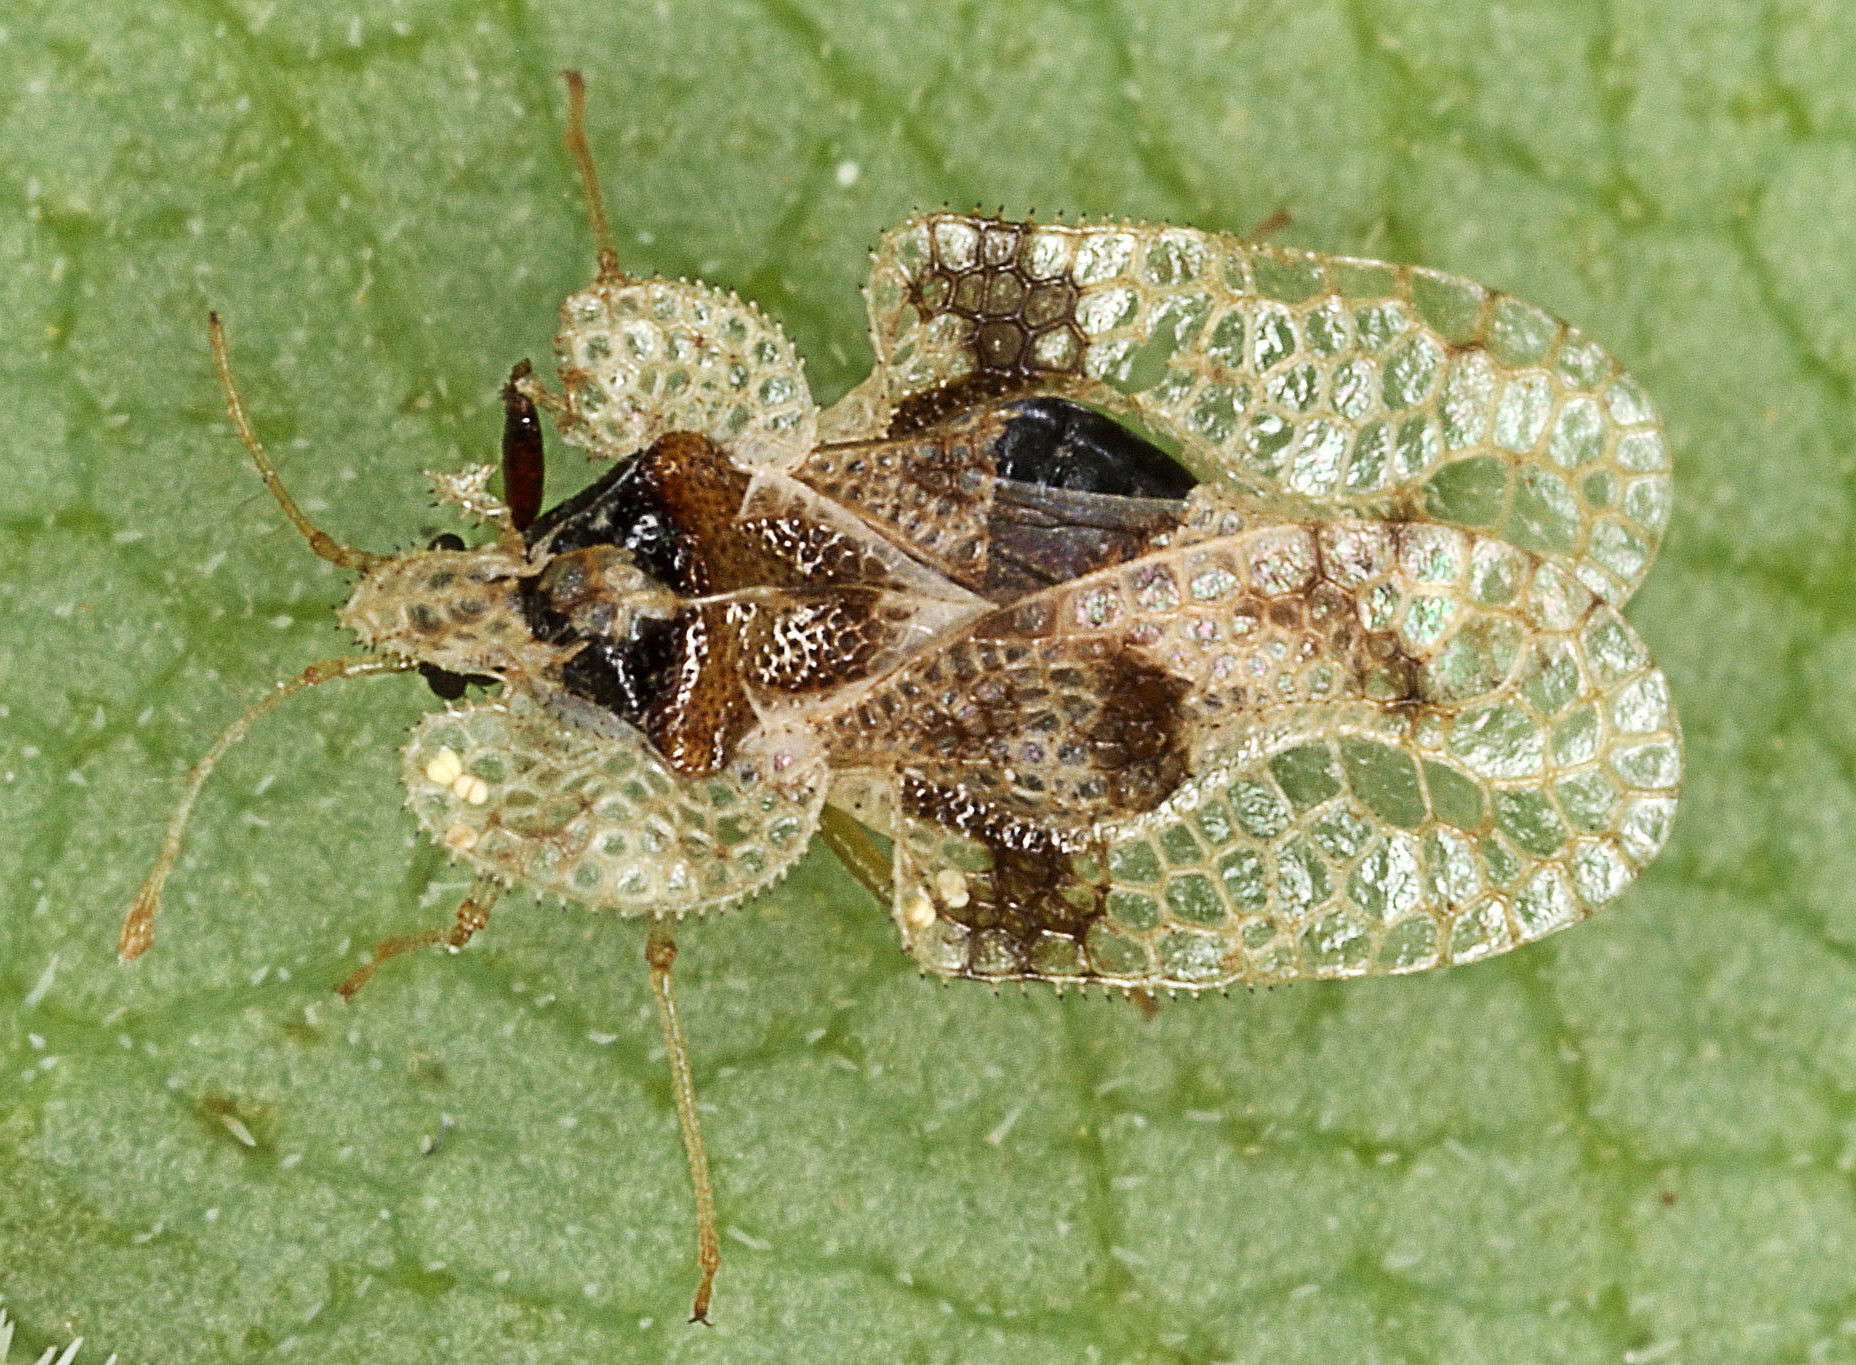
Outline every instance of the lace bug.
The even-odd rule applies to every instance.
[[[1500,954],[1588,916],[1617,896],[1662,847],[1680,787],[1680,736],[1664,678],[1618,610],[1646,573],[1669,513],[1669,459],[1654,412],[1636,384],[1588,337],[1529,304],[1444,273],[1158,225],[1011,222],[946,211],[911,218],[879,242],[867,291],[876,364],[866,381],[822,411],[783,332],[752,305],[699,282],[631,278],[613,248],[583,130],[583,87],[570,73],[567,141],[581,171],[599,263],[595,281],[563,302],[556,393],[518,364],[506,386],[501,499],[486,465],[433,476],[439,498],[493,533],[395,557],[345,547],[309,522],[283,488],[243,412],[216,316],[212,352],[232,421],[272,495],[315,552],[360,576],[340,619],[371,653],[316,662],[245,710],[195,766],[120,940],[125,960],[143,953],[199,787],[256,718],[304,686],[415,669],[450,703],[476,683],[494,693],[428,715],[403,750],[412,814],[476,878],[452,925],[386,940],[340,990],[352,996],[381,961],[418,946],[464,947],[508,886],[650,919],[647,956],[695,1190],[700,1278],[692,1318],[705,1321],[719,1253],[712,1192],[671,980],[675,917],[750,897],[785,875],[816,831],[885,904],[921,969],[946,977],[1153,992],[1408,972]],[[541,509],[542,416],[611,470],[557,507]]]

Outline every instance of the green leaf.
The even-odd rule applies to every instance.
[[[868,5],[839,0],[583,5],[23,2],[0,19],[0,440],[0,1284],[24,1360],[75,1335],[129,1362],[502,1360],[1851,1361],[1856,1149],[1856,550],[1850,521],[1856,382],[1856,15],[1801,0],[1437,5],[1430,0]],[[1421,262],[1509,289],[1577,322],[1619,355],[1663,408],[1678,460],[1673,534],[1630,614],[1669,676],[1687,729],[1690,784],[1670,849],[1607,916],[1512,957],[1432,976],[1167,1003],[1151,1023],[1123,1003],[924,984],[897,950],[888,916],[818,851],[777,895],[684,930],[678,971],[726,1232],[713,1331],[683,1324],[693,1280],[690,1198],[641,955],[644,928],[510,897],[467,953],[397,961],[347,1008],[328,991],[376,937],[445,921],[464,881],[399,811],[395,748],[430,699],[415,679],[353,682],[311,693],[265,721],[208,788],[153,951],[133,968],[114,962],[115,934],[186,765],[271,680],[345,648],[331,616],[342,582],[283,527],[226,430],[204,349],[204,310],[222,310],[249,405],[305,507],[339,537],[376,549],[420,543],[436,526],[419,473],[492,454],[508,365],[547,353],[557,299],[588,277],[591,256],[560,134],[559,66],[588,72],[594,136],[627,263],[731,286],[784,320],[827,398],[868,365],[857,287],[875,234],[913,207],[946,201],[1161,219],[1238,232],[1286,206],[1289,244]],[[560,457],[555,492],[586,477]]]

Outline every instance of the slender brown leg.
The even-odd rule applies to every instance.
[[[1127,998],[1137,1009],[1145,1020],[1151,1021],[1157,1017],[1160,1011],[1159,1001],[1150,991],[1141,987],[1132,987],[1127,992]]]
[[[454,926],[385,938],[372,948],[371,960],[359,968],[336,987],[337,993],[350,1000],[368,982],[382,963],[406,952],[440,944],[455,952],[467,944],[476,932],[484,928],[502,888],[501,882],[480,874],[473,882],[464,900],[459,906]]]
[[[821,813],[819,832],[827,847],[850,873],[886,908],[894,899],[891,862],[862,824],[838,808],[826,804]]]
[[[1291,214],[1286,206],[1279,206],[1264,219],[1252,227],[1245,236],[1245,240],[1251,242],[1261,242],[1281,231],[1291,223]]]
[[[518,386],[533,373],[531,363],[525,359],[515,364],[501,395],[505,410],[501,452],[504,495],[514,528],[519,532],[531,525],[540,511],[543,495],[545,456],[542,434],[534,400]]]
[[[721,1260],[712,1182],[697,1110],[691,1069],[672,988],[671,971],[676,955],[673,920],[664,916],[653,916],[645,954],[670,1064],[674,1100],[690,1169],[698,1222],[698,1261],[700,1276],[690,1321],[708,1324],[708,1311],[714,1278]]]

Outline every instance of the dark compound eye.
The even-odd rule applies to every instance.
[[[462,697],[469,686],[487,687],[499,682],[496,677],[484,675],[465,675],[452,672],[428,663],[420,663],[417,669],[434,694],[442,700],[452,701]]]
[[[474,679],[442,669],[427,663],[420,663],[418,670],[434,694],[442,700],[453,701],[463,696],[468,685]]]
[[[428,550],[439,550],[460,551],[465,549],[466,545],[462,538],[454,533],[447,532],[435,536],[428,545]]]

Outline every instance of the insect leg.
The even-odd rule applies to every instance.
[[[476,932],[484,928],[502,888],[500,881],[485,875],[477,875],[456,913],[455,924],[449,928],[439,928],[386,938],[376,943],[371,952],[371,960],[359,968],[334,989],[348,1001],[368,982],[382,963],[405,952],[440,944],[454,952],[464,947]]]
[[[646,956],[671,1070],[673,1095],[689,1164],[698,1220],[698,1259],[700,1278],[689,1321],[708,1323],[708,1310],[714,1278],[721,1260],[713,1191],[696,1103],[688,1054],[679,1019],[671,981],[671,971],[676,955],[673,919],[659,915],[651,920]]]
[[[340,543],[313,525],[284,488],[281,480],[250,425],[232,375],[224,329],[216,312],[208,312],[209,342],[216,374],[237,433],[256,464],[259,474],[287,517],[319,556],[342,567],[365,572],[390,562],[393,557],[360,550]]]
[[[152,942],[154,916],[159,906],[162,887],[177,860],[187,822],[200,790],[226,752],[245,735],[254,721],[286,698],[307,687],[337,679],[409,671],[414,664],[385,657],[353,656],[317,661],[292,678],[278,682],[233,721],[192,769],[166,831],[155,863],[139,891],[126,918],[119,941],[119,956],[126,961],[139,957]]]
[[[504,408],[504,424],[501,447],[504,495],[514,529],[519,532],[531,525],[540,511],[543,495],[545,452],[535,401],[520,385],[533,374],[531,363],[524,359],[514,366],[501,395]]]
[[[881,850],[863,825],[842,810],[828,804],[820,812],[819,832],[826,846],[853,877],[857,880],[886,908],[892,904],[894,896],[891,858]]]
[[[1244,236],[1244,240],[1252,243],[1261,242],[1275,235],[1287,227],[1292,220],[1289,209],[1285,206],[1279,206],[1267,216],[1252,227]]]
[[[598,275],[601,281],[617,282],[625,279],[613,242],[595,167],[585,133],[585,88],[583,78],[577,70],[566,70],[561,73],[567,88],[568,120],[564,135],[567,148],[575,163],[585,198],[589,224],[597,251]]]

